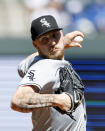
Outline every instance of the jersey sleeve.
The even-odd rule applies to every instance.
[[[21,61],[20,64],[19,64],[17,69],[18,71],[19,76],[23,78],[27,72],[31,64],[34,60],[34,58],[29,58],[31,59]]]
[[[37,86],[39,89],[40,90],[45,87],[50,85],[50,86],[54,84],[55,81],[54,72],[52,69],[52,68],[49,64],[49,63],[47,64],[43,59],[43,62],[40,61],[31,66],[24,77],[20,83],[20,85],[30,85]]]
[[[19,76],[23,78],[26,74],[28,70],[33,64],[42,59],[42,58],[38,56],[35,56],[31,58],[26,60],[24,58],[23,62],[22,60],[18,66],[18,70],[17,68]]]

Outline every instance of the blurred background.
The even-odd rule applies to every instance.
[[[0,108],[0,131],[31,131],[32,127],[31,118],[31,113],[27,114],[16,112],[10,109],[10,104],[12,96],[16,90],[21,79],[18,75],[17,71],[17,67],[21,60],[25,58],[28,55],[36,51],[33,47],[31,43],[32,43],[30,32],[30,24],[32,20],[42,15],[46,15],[50,14],[54,16],[57,20],[59,26],[63,27],[64,34],[76,30],[82,31],[85,35],[84,41],[82,44],[83,48],[77,48],[67,49],[65,53],[65,58],[71,62],[74,68],[82,78],[85,86],[85,94],[87,110],[87,131],[105,131],[105,0],[0,0],[0,75],[0,103],[1,101]]]

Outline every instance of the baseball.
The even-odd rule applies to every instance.
[[[78,42],[82,42],[83,41],[83,37],[79,36],[76,36],[73,40],[73,41]]]

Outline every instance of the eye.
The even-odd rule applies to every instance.
[[[52,37],[57,40],[60,38],[60,34],[61,33],[57,32],[53,34]]]
[[[51,36],[55,39],[56,39],[57,35],[55,33]]]
[[[49,38],[47,37],[43,37],[41,40],[42,45],[43,44],[47,44],[49,42]]]

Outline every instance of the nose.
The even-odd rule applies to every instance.
[[[54,38],[51,38],[50,41],[50,45],[51,47],[56,45],[57,44]]]

